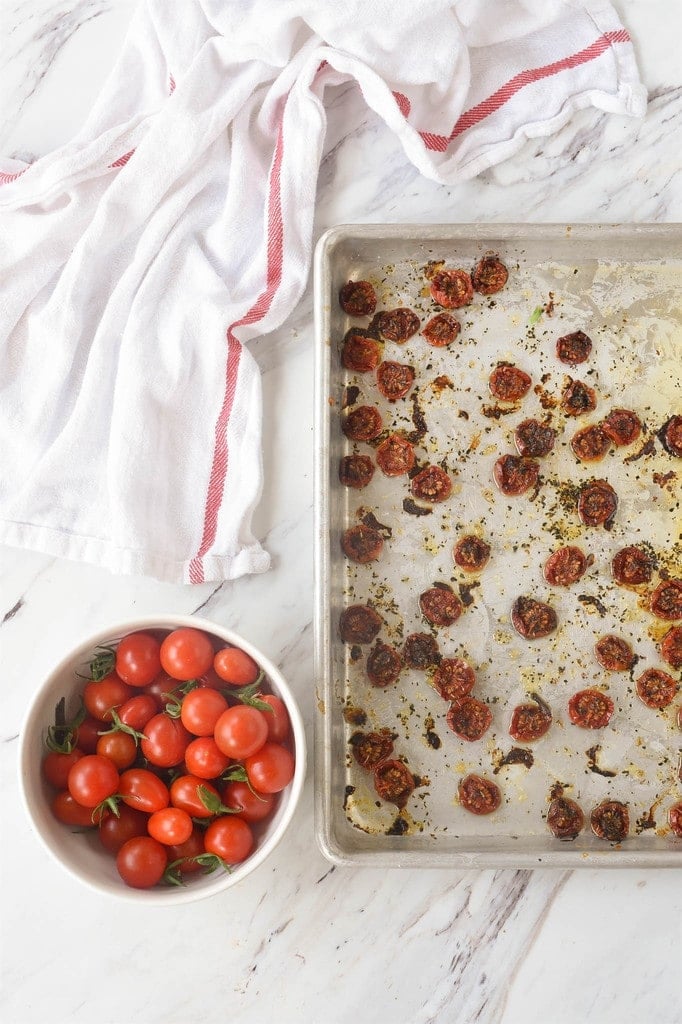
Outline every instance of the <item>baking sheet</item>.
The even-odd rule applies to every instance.
[[[653,454],[626,463],[673,412],[682,411],[682,267],[679,228],[651,226],[632,228],[547,226],[425,229],[347,228],[330,233],[317,255],[319,417],[318,615],[318,833],[324,851],[340,862],[429,863],[632,863],[681,864],[682,844],[666,828],[667,808],[682,796],[678,775],[680,736],[674,721],[679,701],[659,713],[642,705],[633,681],[646,666],[664,667],[655,646],[669,627],[644,610],[645,594],[613,585],[609,566],[614,552],[629,543],[650,543],[664,572],[680,574],[680,466],[657,443]],[[463,327],[459,340],[446,349],[433,349],[417,334],[403,346],[387,342],[383,357],[415,366],[417,399],[429,431],[416,450],[420,464],[445,462],[455,484],[452,497],[423,518],[406,515],[402,502],[410,494],[408,478],[387,479],[379,471],[361,492],[339,486],[338,459],[353,450],[372,455],[372,447],[347,441],[339,427],[345,386],[359,386],[356,404],[378,404],[388,430],[414,431],[412,396],[391,405],[380,397],[371,375],[352,375],[342,369],[338,355],[345,330],[367,322],[347,319],[338,305],[338,288],[350,278],[372,280],[378,295],[377,309],[408,305],[425,321],[440,310],[430,299],[424,267],[433,259],[468,269],[487,251],[497,252],[511,271],[506,289],[455,312]],[[399,647],[410,632],[434,632],[444,657],[466,657],[476,670],[475,696],[489,704],[494,723],[480,742],[468,743],[454,735],[444,722],[448,706],[432,688],[425,673],[404,669],[397,684],[382,691],[368,685],[364,660],[338,639],[338,617],[345,604],[371,602],[385,621],[380,638]],[[364,731],[386,727],[395,733],[395,750],[421,782],[402,814],[376,798],[371,777],[351,758],[348,740],[358,726],[351,708],[365,712]],[[543,482],[536,499],[503,497],[493,484],[491,467],[500,453],[514,452],[513,429],[523,418],[549,416],[560,432],[554,452],[540,462]],[[628,803],[632,834],[618,849],[594,838],[588,830],[570,845],[553,839],[544,821],[550,793],[558,781],[586,813],[604,798]],[[645,435],[631,447],[612,451],[599,463],[579,464],[567,444],[575,430],[600,419],[613,407],[633,408],[646,425]],[[574,509],[574,484],[603,475],[615,488],[621,501],[612,531],[581,527]],[[378,561],[362,567],[347,561],[339,549],[339,534],[369,511],[393,530]],[[536,386],[511,414],[492,418],[488,376],[499,360],[508,360],[530,373]],[[420,616],[417,595],[437,581],[459,588],[477,580],[481,583],[464,591],[470,603],[453,627],[433,629]],[[509,625],[511,601],[522,592],[552,603],[560,619],[558,632],[545,640],[525,641]],[[570,695],[590,685],[606,690],[617,706],[608,728],[593,732],[571,726],[565,709]],[[515,744],[508,733],[511,710],[536,691],[552,708],[555,722],[547,735],[532,745]],[[551,588],[541,572],[550,551],[574,541],[595,559],[583,580],[569,588]],[[472,816],[457,804],[457,782],[472,771],[495,780],[504,794],[501,808],[489,817]],[[633,673],[606,673],[593,658],[593,641],[611,631],[629,639],[639,659]],[[451,551],[459,535],[480,532],[494,547],[488,568],[473,578],[455,568]],[[569,374],[595,387],[599,404],[593,414],[568,420],[553,407]],[[553,355],[557,336],[582,328],[595,343],[589,361],[571,371]],[[529,746],[533,766],[498,764],[512,746]],[[586,753],[598,743],[597,763]]]

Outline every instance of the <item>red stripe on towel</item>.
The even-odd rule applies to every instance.
[[[238,373],[242,346],[234,334],[235,328],[260,321],[268,312],[282,279],[284,233],[281,203],[281,169],[283,153],[283,126],[280,122],[275,151],[270,173],[268,202],[266,287],[255,303],[242,318],[231,325],[227,331],[226,383],[222,405],[216,424],[213,457],[205,505],[203,531],[199,550],[190,563],[189,574],[191,583],[198,584],[204,582],[203,558],[214,543],[217,532],[218,516],[222,502],[229,463],[229,449],[227,441],[227,433],[237,387]]]
[[[625,29],[605,33],[589,46],[574,54],[553,63],[520,72],[486,99],[462,114],[453,128],[449,136],[423,131],[419,133],[427,149],[439,152],[444,152],[452,140],[499,109],[517,93],[528,85],[589,62],[601,56],[613,43],[630,43],[630,36]]]

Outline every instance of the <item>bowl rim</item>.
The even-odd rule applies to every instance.
[[[18,771],[21,800],[30,825],[45,850],[68,874],[93,891],[111,898],[141,904],[170,906],[193,902],[215,895],[230,888],[252,873],[268,857],[284,836],[297,808],[305,781],[307,757],[304,723],[297,701],[281,672],[261,650],[236,632],[210,620],[192,615],[167,613],[151,615],[112,623],[93,634],[89,634],[73,645],[40,683],[31,698],[21,724],[18,753]],[[295,775],[287,789],[287,802],[275,829],[249,857],[231,872],[208,876],[212,881],[200,887],[191,885],[165,888],[135,889],[123,884],[99,884],[82,874],[71,864],[62,858],[48,840],[33,809],[29,780],[36,776],[36,767],[32,761],[29,739],[35,734],[48,691],[57,678],[71,669],[73,664],[107,640],[147,629],[166,629],[170,631],[184,627],[197,628],[245,651],[263,668],[276,693],[283,699],[289,714],[295,749]]]

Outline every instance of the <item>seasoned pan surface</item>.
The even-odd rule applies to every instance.
[[[682,262],[675,257],[679,233],[670,228],[542,228],[336,229],[318,252],[319,405],[318,632],[319,701],[318,824],[323,848],[338,861],[425,864],[679,863],[682,847],[667,825],[668,809],[682,798],[679,776],[679,692],[664,709],[648,708],[638,694],[637,681],[647,669],[665,670],[679,688],[680,672],[661,659],[661,640],[674,623],[651,614],[650,604],[657,584],[682,575],[680,487],[682,460],[666,451],[659,432],[671,416],[682,413]],[[443,309],[433,298],[431,284],[442,267],[470,270],[492,252],[510,271],[505,288],[447,312],[460,324],[460,335],[444,348],[427,344],[422,329]],[[415,379],[405,396],[389,402],[378,387],[376,371],[357,373],[342,366],[342,341],[351,327],[379,336],[381,361],[410,367]],[[383,731],[394,743],[390,757],[407,766],[417,785],[405,802],[380,799],[372,771],[362,768],[353,752],[365,733]],[[348,279],[371,282],[379,311],[408,306],[419,318],[419,330],[402,344],[370,316],[347,316],[339,305],[338,292]],[[583,443],[578,431],[601,427],[615,410],[634,411],[642,430],[631,442],[617,446],[607,432],[602,459],[585,461],[577,455],[594,454],[594,430]],[[380,688],[369,682],[384,644],[409,661],[410,635],[426,635],[426,668],[403,665],[396,681]],[[472,706],[451,703],[438,692],[437,659],[462,659],[473,672]],[[630,831],[621,843],[598,839],[590,828],[590,812],[606,800],[627,805]],[[546,823],[551,800],[561,795],[579,804],[586,828],[572,842],[556,840]],[[378,618],[380,632],[368,643],[342,642],[338,625],[345,608],[366,604]],[[618,506],[606,525],[586,526],[579,498],[595,480],[609,484]],[[498,787],[501,806],[487,816],[469,813],[461,783],[473,773]],[[388,436],[410,440],[416,460],[410,474],[387,476],[376,466]],[[614,580],[614,556],[632,546],[646,554],[648,580],[628,587]],[[513,711],[523,704],[552,719],[546,734],[530,742],[509,734]],[[341,423],[360,406],[374,406],[381,416],[381,431],[366,442],[348,439]],[[596,691],[612,714],[604,728],[575,726],[577,692]],[[607,635],[626,641],[634,660],[627,671],[607,671],[594,648]],[[559,586],[549,556],[569,545],[583,555],[579,580]],[[348,487],[339,482],[339,460],[354,453],[376,468],[366,487]],[[419,475],[431,465],[445,472],[453,490],[437,504],[419,498]],[[499,399],[509,363],[531,382],[525,394],[510,402]],[[573,380],[595,393],[586,411],[575,417],[566,396]],[[556,342],[579,331],[593,342],[583,363],[563,362],[586,353]],[[471,572],[469,536],[482,541],[491,551],[483,566]],[[528,598],[541,603],[551,621],[536,623]],[[518,453],[539,444],[539,457],[519,464]],[[529,486],[518,496],[504,492],[510,483]],[[480,739],[464,739],[489,722]],[[547,636],[523,637],[553,625]]]

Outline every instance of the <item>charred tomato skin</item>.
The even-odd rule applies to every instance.
[[[383,424],[380,412],[375,406],[358,406],[346,415],[342,422],[342,431],[350,440],[366,442],[375,439],[381,432]]]
[[[636,687],[638,696],[646,706],[655,709],[661,709],[670,705],[674,700],[678,690],[678,685],[672,676],[662,670],[654,668],[648,668],[636,679]]]
[[[597,405],[596,394],[595,390],[579,380],[571,380],[569,385],[563,390],[560,407],[565,415],[576,417],[595,410]]]
[[[448,727],[459,737],[469,742],[474,742],[481,739],[492,723],[492,714],[489,707],[477,699],[470,696],[463,696],[453,700],[446,716]]]
[[[377,300],[375,290],[369,281],[348,281],[341,289],[339,295],[339,301],[342,308],[347,315],[356,317],[369,316],[373,314],[376,308]]]
[[[381,344],[366,332],[355,329],[351,329],[345,336],[341,353],[341,361],[344,368],[352,372],[365,373],[375,370],[379,366],[381,355]]]
[[[467,776],[459,782],[458,793],[459,801],[462,807],[471,813],[478,815],[484,815],[492,813],[501,806],[501,793],[499,788],[494,782],[472,773]]]
[[[470,303],[473,298],[473,286],[470,276],[466,271],[457,269],[444,269],[435,273],[431,279],[430,288],[431,297],[439,305],[447,309],[459,308]]]
[[[363,455],[349,455],[341,457],[339,465],[339,481],[344,486],[356,489],[362,489],[370,483],[374,474],[374,466],[370,457]]]
[[[339,628],[342,640],[347,643],[360,645],[372,643],[382,627],[382,620],[375,610],[366,605],[358,605],[348,606],[341,614]]]
[[[578,727],[588,729],[597,729],[604,728],[609,722],[614,710],[613,701],[605,694],[600,691],[588,688],[580,691],[572,696],[568,703],[568,711],[571,722]]]
[[[673,415],[663,426],[659,432],[659,437],[665,450],[674,457],[682,458],[682,415]]]
[[[452,492],[452,482],[449,476],[441,467],[430,465],[421,470],[411,481],[411,490],[414,497],[423,501],[436,504],[449,498]]]
[[[591,527],[603,526],[608,530],[614,521],[618,505],[618,497],[612,486],[606,481],[601,479],[588,482],[582,486],[580,491],[577,508],[579,518],[584,525]]]
[[[545,564],[543,572],[545,578],[550,585],[567,587],[581,579],[588,567],[588,560],[581,549],[573,545],[567,545],[550,554]]]
[[[354,758],[361,767],[367,770],[373,771],[384,761],[391,757],[394,747],[392,735],[387,729],[379,732],[373,732],[365,733],[358,731],[351,736],[350,741]]]
[[[382,688],[392,684],[398,679],[402,666],[402,659],[398,651],[394,648],[382,642],[378,642],[367,657],[366,670],[370,682],[373,686]]]
[[[378,313],[375,319],[376,326],[382,337],[395,343],[402,344],[419,331],[420,321],[416,313],[408,307],[400,307],[395,309]]]
[[[592,340],[582,331],[578,330],[567,335],[560,337],[556,343],[556,353],[557,357],[560,361],[573,366],[586,361],[589,357],[592,347]]]
[[[555,837],[562,840],[575,840],[584,827],[584,816],[582,810],[576,802],[568,798],[561,796],[553,799],[550,804],[547,816],[547,822],[548,826]]]
[[[378,389],[387,400],[392,402],[402,398],[410,391],[415,379],[415,371],[411,366],[391,361],[383,361],[376,367],[376,376]]]
[[[422,335],[429,345],[433,347],[444,347],[455,341],[461,332],[461,325],[453,316],[447,313],[441,313],[433,317],[425,326],[422,330]]]
[[[552,724],[552,714],[548,707],[542,703],[535,702],[518,705],[513,711],[509,728],[510,735],[519,742],[528,743],[536,741],[547,733]]]
[[[490,559],[491,547],[487,542],[475,535],[463,535],[456,543],[453,550],[454,563],[466,572],[474,573],[482,570]]]
[[[409,441],[397,434],[393,434],[384,439],[376,450],[376,460],[380,470],[386,476],[392,477],[407,474],[414,467],[415,461],[414,447]]]
[[[425,670],[439,663],[440,655],[437,641],[430,634],[422,633],[409,634],[405,641],[403,655],[405,663],[412,669]]]
[[[460,600],[449,587],[432,587],[422,593],[419,598],[419,603],[422,614],[431,625],[444,627],[454,624],[461,615],[463,606]]]
[[[595,656],[598,662],[608,671],[629,671],[635,663],[636,659],[631,647],[623,638],[613,635],[607,635],[600,638],[595,644]]]
[[[394,804],[401,810],[405,807],[415,787],[414,777],[407,766],[402,761],[386,759],[374,769],[374,786],[381,799]]]
[[[436,690],[443,699],[451,702],[461,697],[469,695],[475,684],[475,671],[463,658],[444,658],[438,666],[433,676],[432,682]]]
[[[652,559],[645,550],[634,545],[630,545],[618,551],[612,559],[611,568],[613,577],[618,584],[628,586],[635,586],[650,582],[654,567]]]
[[[509,276],[507,267],[499,258],[493,255],[485,255],[476,265],[472,273],[471,278],[474,290],[485,296],[497,293],[503,289],[507,282]]]
[[[521,595],[513,602],[511,613],[511,621],[514,628],[524,639],[532,640],[546,637],[556,630],[558,622],[556,612],[550,605],[527,596]]]
[[[611,411],[601,423],[602,431],[612,443],[618,447],[630,445],[640,436],[642,428],[641,422],[635,413],[626,409],[618,408]]]
[[[532,459],[526,458],[518,455],[508,454],[499,457],[493,465],[493,479],[499,490],[507,496],[518,496],[532,489],[538,484],[540,465]]]
[[[514,441],[518,452],[522,457],[543,457],[549,454],[555,446],[556,432],[549,424],[530,418],[521,422],[515,429]]]
[[[672,668],[677,670],[682,668],[682,626],[673,626],[664,637],[662,641],[660,651],[662,659],[668,663]]]
[[[513,365],[505,363],[500,363],[491,372],[489,380],[489,388],[492,395],[500,401],[512,403],[520,401],[530,389],[532,382],[531,377],[524,371]]]
[[[606,800],[591,811],[590,822],[592,830],[597,838],[612,842],[621,842],[627,837],[629,830],[629,815],[627,805],[619,801],[612,801]]]
[[[651,595],[649,607],[653,614],[666,621],[673,621],[682,618],[682,580],[672,579],[660,582]]]

